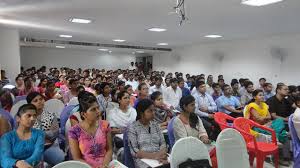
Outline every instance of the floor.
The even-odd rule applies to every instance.
[[[266,162],[264,164],[264,168],[273,168],[275,167],[271,164]],[[293,165],[291,165],[288,167],[279,165],[279,168],[293,168]]]

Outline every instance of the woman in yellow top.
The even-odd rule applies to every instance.
[[[270,120],[272,119],[269,111],[269,107],[264,101],[264,94],[262,90],[258,89],[252,93],[253,97],[253,98],[249,103],[246,108],[246,113],[245,111],[244,117],[254,121],[255,122],[273,129],[276,133],[277,139],[281,142],[285,142],[287,135],[286,136],[287,133],[285,129],[284,121],[282,119]],[[257,128],[253,128],[253,130],[250,130],[250,133],[255,136],[258,137],[259,134],[265,134],[270,135],[270,133],[261,129]]]
[[[269,112],[269,108],[267,104],[264,101],[264,95],[262,90],[258,89],[252,93],[253,97],[252,101],[248,104],[246,108],[245,118],[250,119],[262,125],[269,126],[271,125],[271,116]]]

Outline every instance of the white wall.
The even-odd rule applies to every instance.
[[[164,70],[168,72],[180,72],[194,74],[198,74],[203,73],[207,75],[212,73],[216,80],[218,74],[224,74],[225,82],[230,83],[231,79],[245,77],[249,78],[256,83],[260,77],[265,77],[270,81],[274,83],[279,82],[284,82],[288,84],[300,84],[299,72],[300,54],[300,34],[295,35],[286,35],[264,38],[248,40],[227,41],[205,44],[200,44],[178,48],[170,53],[159,55],[154,55],[153,62],[154,70]],[[284,59],[281,61],[280,56]]]
[[[25,68],[29,68],[33,66],[37,67],[46,66],[47,68],[54,67],[64,67],[62,66],[73,68],[94,68],[117,69],[119,68],[124,69],[129,67],[131,61],[135,61],[135,55],[126,54],[105,54],[102,52],[86,50],[72,49],[41,48],[37,47],[21,47],[21,65]]]
[[[6,76],[12,81],[10,82],[14,82],[15,76],[20,73],[20,55],[19,38],[19,34],[17,30],[13,29],[3,28],[1,26],[0,31],[0,69],[2,69],[6,71]]]

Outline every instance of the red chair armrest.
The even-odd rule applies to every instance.
[[[275,143],[277,146],[276,134],[274,130],[265,126],[259,124],[253,121],[251,121],[252,125],[256,127],[267,131],[271,133],[272,137],[272,143]]]

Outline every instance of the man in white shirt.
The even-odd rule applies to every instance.
[[[136,90],[138,86],[138,82],[134,80],[134,78],[133,74],[130,74],[129,76],[129,80],[124,84],[127,85],[131,85],[133,90],[135,91]]]
[[[130,64],[128,68],[130,70],[135,70],[136,69],[136,65],[135,67],[134,62],[131,62],[131,66]]]
[[[212,95],[214,91],[212,87],[213,81],[213,76],[211,75],[209,75],[207,79],[207,82],[206,86],[207,88],[206,89],[208,94],[211,95]]]
[[[182,96],[182,92],[180,88],[178,86],[178,80],[176,78],[172,78],[170,81],[171,86],[169,86],[169,87],[165,89],[165,91],[163,95],[164,99],[164,102],[171,108],[169,109],[174,109],[179,106],[179,102]]]
[[[155,85],[151,87],[150,86],[149,93],[150,94],[151,94],[156,91],[158,91],[162,93],[163,95],[164,93],[165,88],[162,86],[162,78],[160,76],[156,76],[158,77],[155,77]]]

